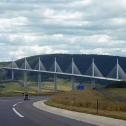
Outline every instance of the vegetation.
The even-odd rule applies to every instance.
[[[0,80],[3,79],[1,80],[5,80],[7,76],[6,75],[6,70],[0,69]]]
[[[37,95],[38,89],[38,84],[37,82],[33,82],[29,81],[27,83],[27,87],[25,88],[23,83],[24,82],[20,80],[18,81],[7,80],[3,81],[0,81],[0,90],[2,95],[6,95],[4,94],[9,95],[11,94],[16,95],[20,95],[24,92],[28,92],[33,95]],[[57,81],[57,90],[60,91],[70,91],[71,89],[71,83],[69,79],[64,79],[58,78]],[[50,78],[47,80],[42,82],[42,93],[46,93],[47,94],[49,92],[54,92],[54,80],[51,78]],[[79,85],[77,84],[79,83],[75,82],[75,86]]]
[[[55,94],[52,92],[48,92],[50,91],[46,92],[44,91],[40,94],[37,93],[38,89],[37,87],[37,83],[35,82],[28,82],[28,86],[27,87],[23,87],[23,82],[21,81],[13,81],[6,83],[2,83],[0,86],[0,96],[3,97],[19,96],[21,96],[25,93],[23,92],[28,92],[30,95],[31,96],[50,95]]]
[[[3,86],[6,88],[0,88],[1,89],[1,93],[4,94],[12,94],[12,93],[16,94],[27,91],[28,92],[30,92],[36,94],[38,91],[38,84],[36,80],[36,82],[30,81],[27,82],[28,86],[26,88],[22,87],[24,86],[24,84],[22,80],[17,81],[19,80],[13,80],[15,81],[9,80],[1,80],[0,82],[0,86],[3,87]],[[70,91],[71,89],[71,81],[72,80],[68,79],[57,78],[57,90],[58,92],[65,91]],[[54,92],[54,79],[52,78],[48,78],[48,79],[42,82],[42,91],[43,93]],[[88,81],[81,83],[79,83],[75,81],[74,84],[75,90],[77,90],[77,86],[79,85],[83,85],[85,89],[91,89],[91,82],[86,82]],[[103,85],[101,85],[97,83],[96,82],[96,87],[103,87]]]
[[[112,93],[112,95],[116,94],[122,97],[122,99],[123,97],[126,102],[126,88],[108,88],[106,89],[107,91]]]
[[[0,84],[0,89],[3,88],[5,88],[5,86],[1,85]]]
[[[99,102],[98,104],[99,112],[98,114],[101,115],[116,118],[122,119],[126,120],[126,113],[125,115],[126,109],[126,103],[124,103],[118,102],[111,98],[103,96],[103,95],[98,92],[94,90],[86,90],[82,91],[72,91],[59,93],[52,96],[51,100],[44,102],[49,105],[57,107],[74,111],[84,112],[86,113],[97,114],[97,99]]]
[[[106,86],[106,88],[126,88],[126,81],[118,81],[120,82],[115,82]]]

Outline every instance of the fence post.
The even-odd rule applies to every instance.
[[[98,113],[98,99],[97,101],[97,115]]]

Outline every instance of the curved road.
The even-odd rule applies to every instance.
[[[57,115],[40,110],[34,107],[33,106],[32,104],[37,101],[42,100],[46,100],[50,98],[51,97],[45,96],[41,96],[43,97],[32,97],[31,100],[27,101],[25,101],[24,102],[23,97],[7,98],[0,98],[0,125],[3,126],[94,126],[96,125],[86,123],[72,119]]]

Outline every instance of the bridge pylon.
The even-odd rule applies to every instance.
[[[14,79],[14,70],[11,70],[12,78],[13,81]]]
[[[41,85],[42,87],[41,82],[41,72],[39,72],[38,75],[38,93],[41,93]]]
[[[126,78],[126,74],[125,73],[119,64],[119,62],[117,58],[117,62],[115,66],[108,75],[107,77],[112,78],[114,78],[118,80],[119,79],[125,80]]]
[[[119,79],[119,66],[118,59],[117,59],[116,72],[116,78]]]
[[[57,76],[56,71],[57,73],[57,66],[56,68],[57,62],[56,63],[56,58],[55,56],[54,67],[55,72],[54,77],[54,92],[57,92]]]
[[[71,78],[71,89],[74,90],[74,76],[72,75]],[[73,75],[74,73],[74,61],[72,57],[72,73]]]
[[[14,80],[14,72],[13,68],[18,68],[17,63],[16,65],[15,60],[14,62],[12,57],[11,68],[12,68],[11,71],[12,78],[10,79]]]
[[[41,64],[40,57],[39,58],[39,66],[38,79],[38,93],[41,93],[42,84],[41,83],[41,71],[40,73],[41,68]]]
[[[92,77],[96,76],[95,75],[94,66],[94,57],[92,60]],[[96,79],[92,78],[91,85],[91,89],[95,88],[95,80]]]
[[[25,69],[24,74],[24,87],[27,87],[27,71]]]
[[[25,57],[25,61],[24,68],[25,66],[24,75],[24,87],[27,87],[27,70],[26,72],[27,64],[26,65],[27,62]]]
[[[95,88],[95,79],[92,78],[91,85],[91,89]]]

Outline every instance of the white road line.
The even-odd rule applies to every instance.
[[[15,113],[20,117],[23,118],[25,116],[22,115],[18,112],[17,112],[15,108],[12,108]]]
[[[17,104],[16,102],[15,106],[14,104],[13,106],[14,108]]]
[[[24,101],[20,102],[17,103],[23,103]]]

